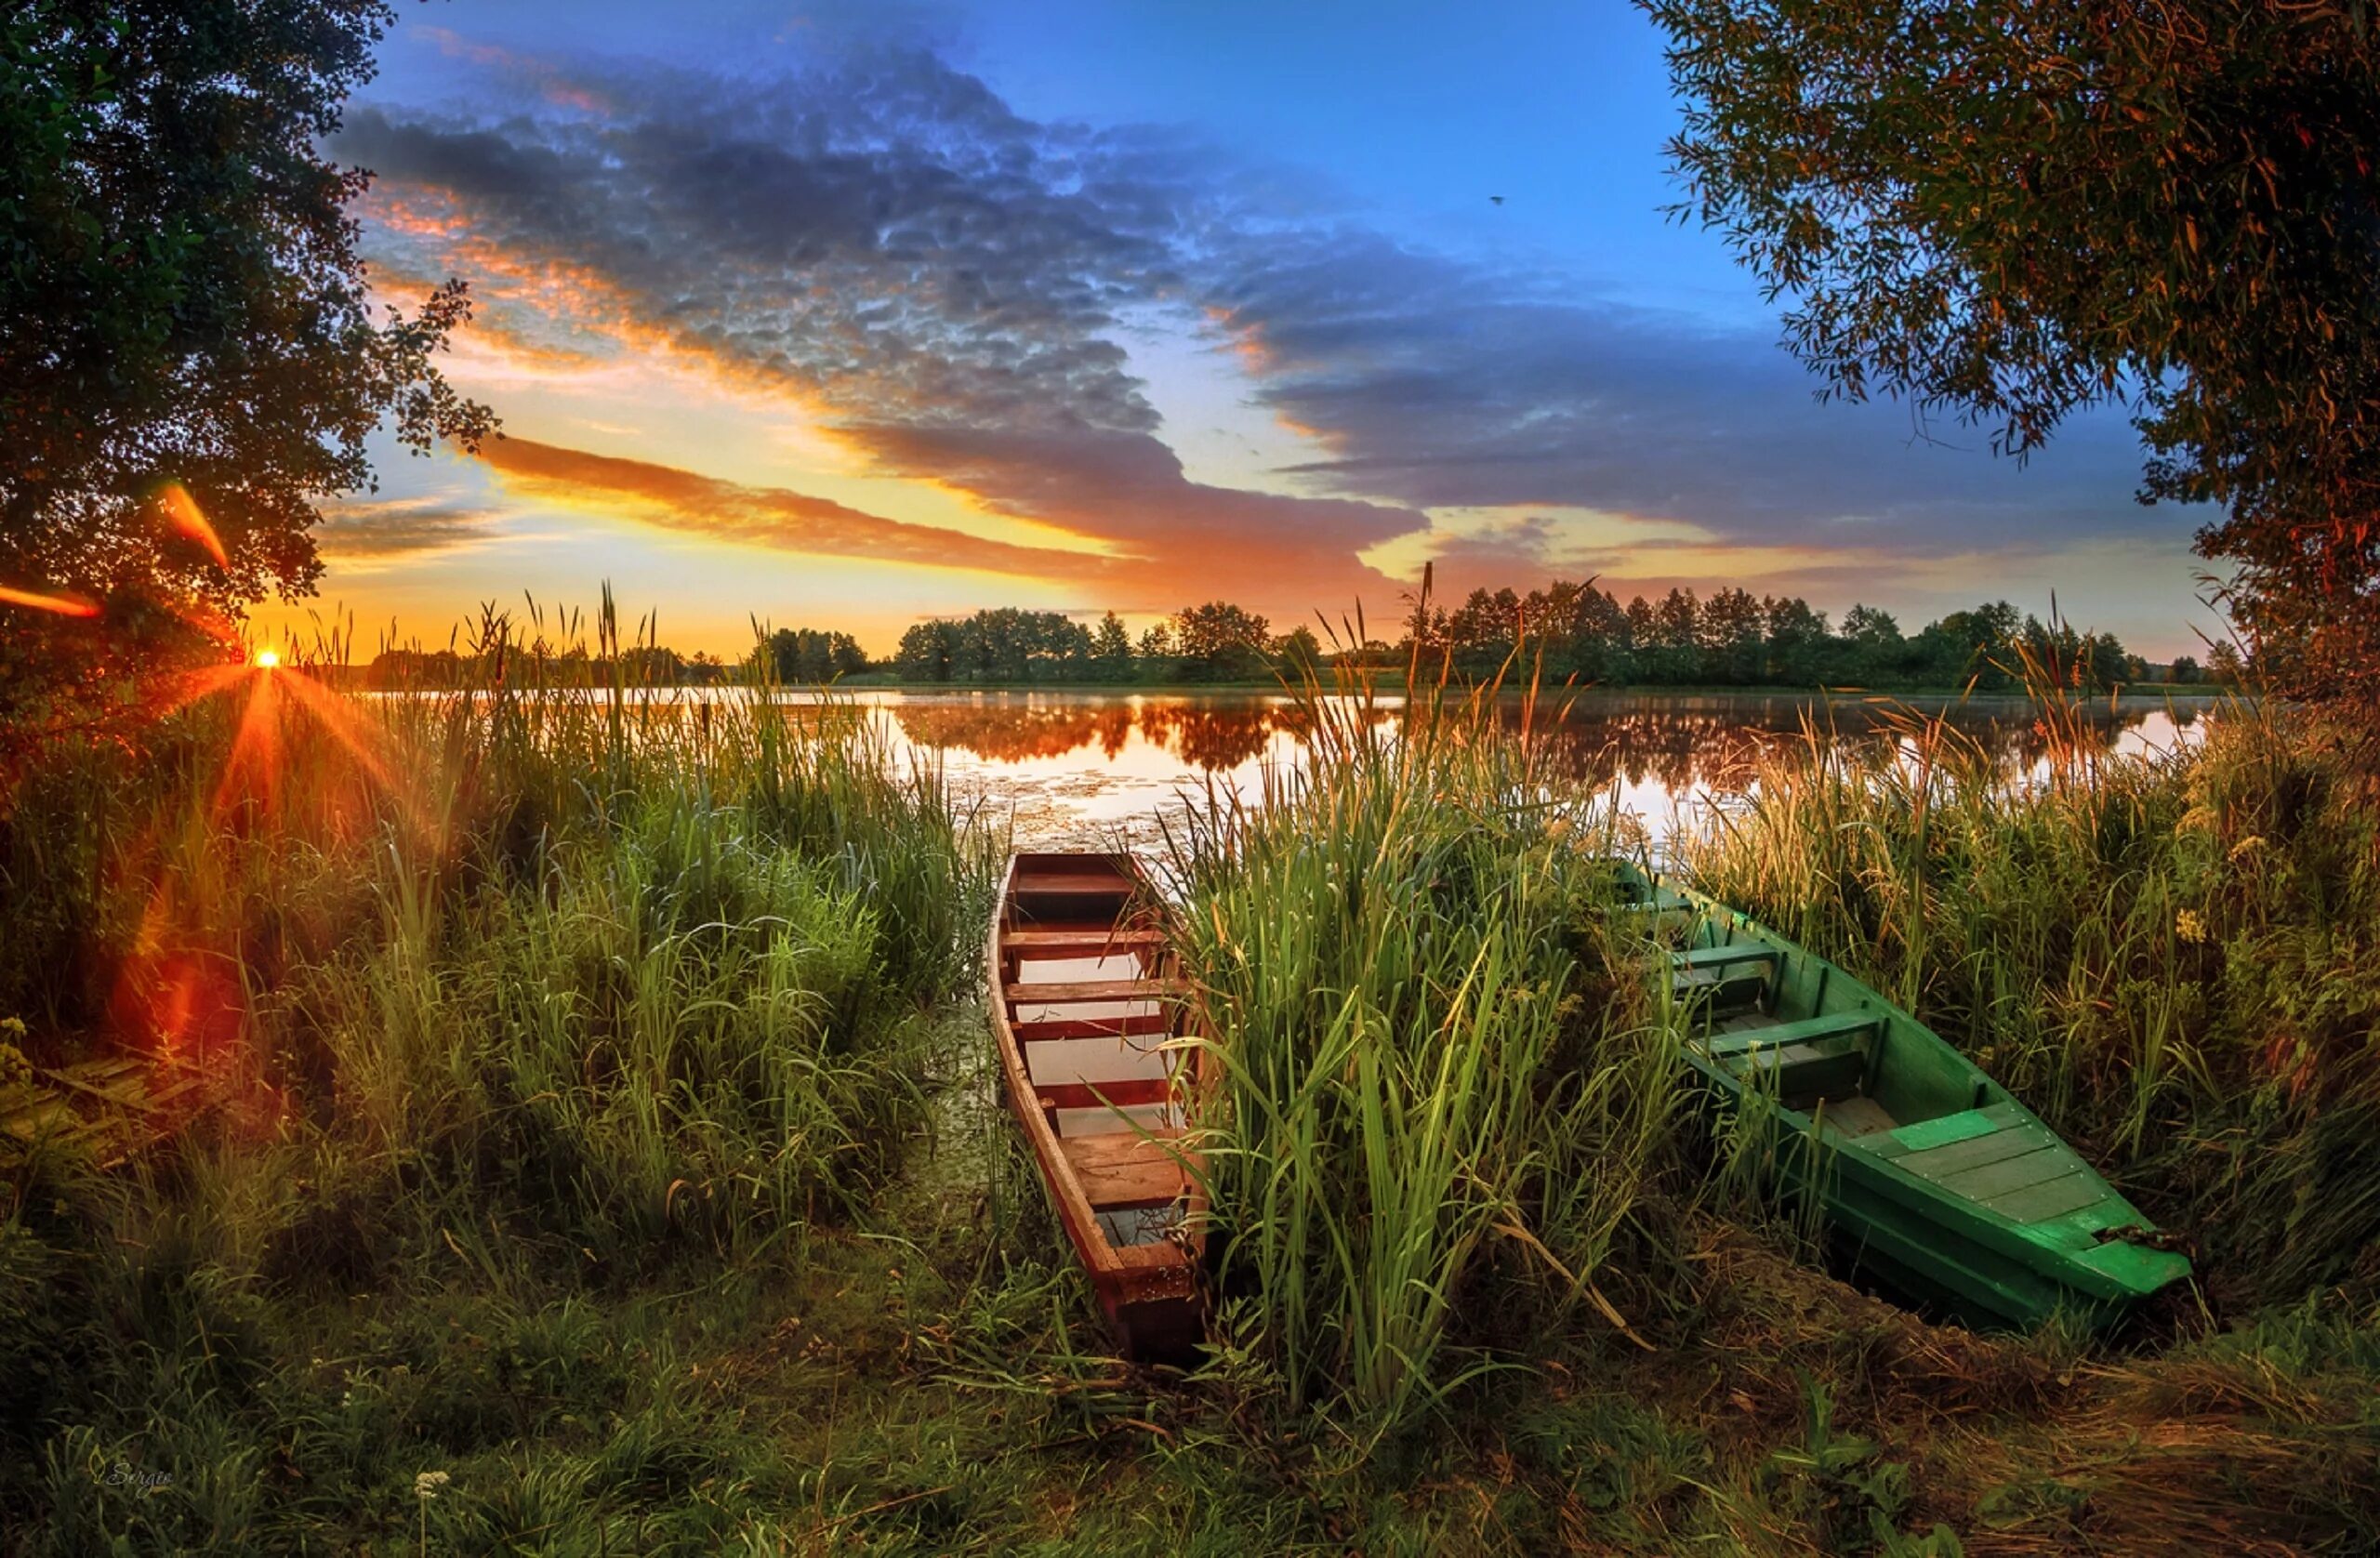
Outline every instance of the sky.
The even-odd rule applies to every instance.
[[[443,645],[478,608],[585,610],[609,581],[623,611],[681,651],[740,654],[760,625],[843,629],[883,654],[915,619],[1004,605],[1148,620],[1191,603],[1228,599],[1289,626],[1395,616],[1429,562],[1441,595],[1592,577],[1620,595],[1727,587],[1893,610],[1907,628],[1986,599],[2109,629],[2152,658],[2193,649],[2202,610],[2190,511],[2136,504],[2141,453],[2121,413],[2080,418],[2020,468],[1958,425],[1916,429],[1905,405],[1819,403],[1812,378],[1778,346],[1780,313],[1713,234],[1664,213],[1680,197],[1662,149],[1679,125],[1652,23],[1620,0],[1445,5],[1060,0],[659,7],[606,0],[481,0],[406,7],[330,151],[377,176],[358,211],[377,297],[402,308],[450,275],[469,281],[479,311],[445,362],[449,377],[502,416],[507,436],[472,456],[377,447],[379,488],[327,508],[320,598],[258,614],[268,632],[350,616],[360,641]]]

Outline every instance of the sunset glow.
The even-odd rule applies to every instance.
[[[1778,315],[1714,236],[1664,221],[1663,142],[1677,125],[1654,29],[1630,8],[1521,6],[1493,18],[1351,30],[1301,15],[1266,25],[1261,51],[1219,20],[979,1],[945,13],[840,11],[789,27],[725,10],[665,20],[639,7],[537,5],[401,23],[331,150],[377,176],[360,210],[377,284],[400,307],[448,274],[468,279],[479,306],[446,370],[506,420],[479,459],[379,457],[383,487],[326,509],[321,596],[395,640],[440,644],[480,601],[591,601],[606,579],[679,650],[740,655],[755,619],[849,632],[880,656],[916,619],[1008,606],[1149,621],[1191,603],[1228,599],[1286,626],[1354,607],[1390,618],[1430,563],[1442,595],[1593,577],[1619,595],[1730,586],[1891,609],[1911,625],[1974,603],[1977,578],[2030,611],[2058,605],[2153,655],[2194,648],[2193,515],[2135,505],[2138,447],[2121,416],[2084,417],[2021,470],[1953,429],[1917,437],[1904,408],[1816,404],[1809,377],[1777,348]],[[1545,93],[1537,61],[1570,59],[1587,92]],[[304,606],[275,605],[258,626],[302,630]],[[206,545],[178,488],[175,527]]]

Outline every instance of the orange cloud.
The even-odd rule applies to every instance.
[[[523,494],[574,508],[600,509],[734,544],[765,546],[783,550],[991,573],[1056,582],[1113,578],[1123,563],[1093,553],[1018,546],[940,527],[884,519],[827,499],[787,490],[738,484],[672,467],[576,450],[522,438],[508,438],[483,445],[481,458]]]

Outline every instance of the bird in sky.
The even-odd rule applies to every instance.
[[[1489,198],[1492,204],[1501,206],[1505,204],[1505,197],[1501,195],[1490,195]]]

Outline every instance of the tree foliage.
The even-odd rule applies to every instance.
[[[2302,693],[2380,697],[2380,46],[2367,4],[1988,0],[1642,0],[1670,36],[1669,65],[1687,110],[1673,154],[1691,194],[1680,211],[1718,227],[1773,295],[1791,298],[1785,341],[1835,395],[1906,395],[1919,410],[1983,422],[2000,452],[2023,456],[2076,410],[2106,402],[2129,406],[2149,449],[2142,498],[2219,503],[2224,516],[2200,532],[2202,553],[2235,567],[2235,603],[2266,673]]]
[[[321,150],[349,93],[373,74],[372,49],[395,13],[384,0],[27,0],[0,20],[0,582],[186,613],[193,605],[231,614],[271,592],[307,593],[321,571],[310,532],[324,499],[370,485],[365,437],[388,418],[402,443],[421,452],[443,436],[470,448],[495,429],[489,411],[456,395],[433,361],[469,310],[463,283],[449,281],[410,314],[371,306],[350,206],[369,175],[328,162]],[[187,493],[220,541],[220,557],[166,522],[165,482]]]
[[[869,660],[854,638],[847,632],[787,628],[774,630],[754,652],[751,665],[780,685],[824,684],[867,670]],[[764,667],[760,661],[763,653],[768,657]]]

